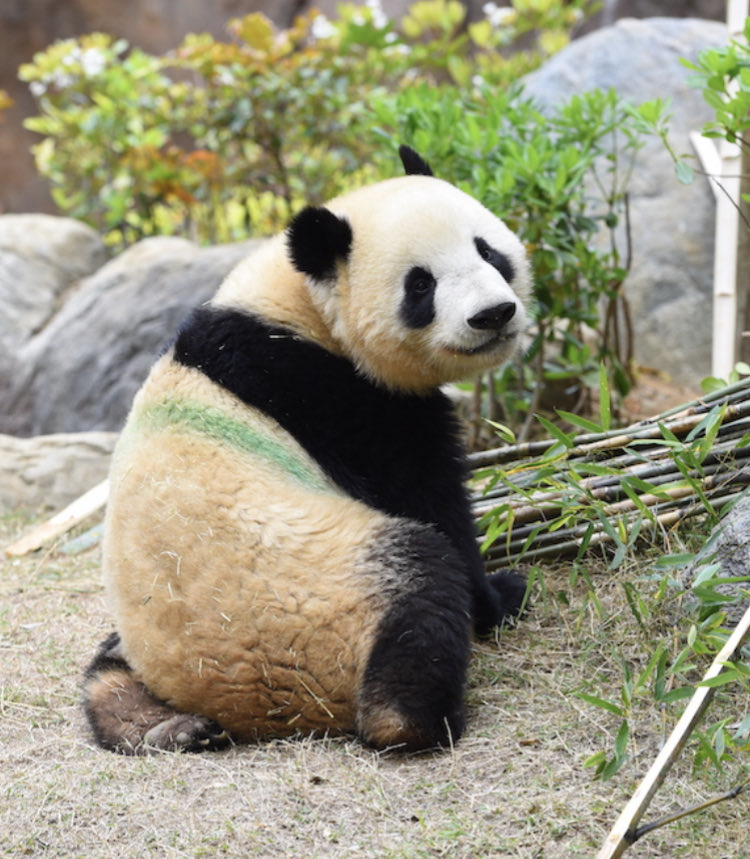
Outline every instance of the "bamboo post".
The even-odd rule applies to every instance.
[[[628,847],[637,840],[637,826],[654,795],[661,785],[708,706],[715,691],[715,687],[699,686],[695,692],[663,748],[619,817],[598,854],[596,859],[618,859]],[[750,605],[703,677],[703,682],[718,676],[750,631]]]
[[[740,238],[745,226],[740,224],[742,154],[739,145],[722,139],[719,143],[720,170],[711,177],[721,188],[717,198],[715,229],[712,374],[720,378],[728,378],[741,351],[741,339],[745,318],[740,316],[740,324],[738,328],[738,306],[745,308],[747,285],[737,279],[739,273],[746,273],[746,263],[739,258],[739,244],[746,251],[748,246]],[[748,12],[748,0],[727,0],[727,26],[729,38],[734,38],[742,31]]]

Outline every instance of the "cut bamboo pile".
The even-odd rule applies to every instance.
[[[478,485],[489,483],[489,488],[474,495],[472,501],[482,540],[491,543],[485,554],[488,570],[525,560],[569,556],[594,546],[633,540],[646,529],[666,529],[691,515],[720,510],[738,498],[750,481],[750,378],[625,429],[571,436],[566,446],[554,438],[475,453],[469,459]]]

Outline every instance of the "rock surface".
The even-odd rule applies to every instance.
[[[721,565],[716,574],[717,578],[750,577],[750,542],[747,537],[750,532],[750,497],[739,500],[714,529],[705,545],[692,564],[686,569],[681,578],[684,585],[689,588],[707,564]],[[750,586],[750,580],[715,585],[715,590],[737,600],[725,607],[729,627],[738,624],[748,605]]]
[[[638,363],[665,371],[679,384],[694,386],[711,371],[713,249],[715,204],[707,178],[698,176],[690,186],[678,183],[671,159],[659,140],[651,138],[639,154],[630,186],[630,208],[634,257],[626,288],[635,328],[635,356]],[[695,60],[700,50],[726,42],[726,30],[722,24],[696,19],[655,18],[646,20],[627,19],[577,40],[526,79],[526,93],[534,96],[543,107],[550,108],[568,100],[572,95],[586,90],[615,88],[622,97],[634,105],[654,98],[671,99],[670,139],[677,153],[693,152],[688,135],[714,115],[698,91],[686,86],[687,70],[680,64],[680,57]]]
[[[59,510],[106,478],[117,434],[104,432],[72,434],[58,434],[25,439],[0,434],[0,514],[18,510],[40,511],[45,510]]]
[[[163,237],[142,240],[84,280],[44,328],[19,349],[15,372],[8,382],[0,422],[0,432],[23,436],[91,430],[118,430],[122,425],[133,397],[159,352],[165,347],[191,309],[212,295],[228,271],[258,243],[252,241],[204,249],[183,238]]]
[[[106,260],[106,249],[99,235],[85,224],[72,219],[43,215],[21,215],[0,216],[0,366],[0,425],[14,426],[15,397],[13,391],[24,370],[22,353],[35,334],[43,329],[65,298],[77,285],[80,279],[97,270]]]
[[[98,233],[83,223],[72,219],[40,214],[20,214],[0,217],[0,305],[4,309],[0,321],[0,346],[18,347],[44,326],[53,313],[64,292],[82,278],[97,270],[107,259],[106,249]]]

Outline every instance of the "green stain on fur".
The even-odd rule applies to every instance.
[[[167,401],[144,410],[136,424],[159,430],[173,428],[179,431],[183,429],[193,432],[235,449],[267,460],[307,487],[319,490],[330,490],[322,478],[298,455],[258,428],[228,417],[218,409],[184,401]]]

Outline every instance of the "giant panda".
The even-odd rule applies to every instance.
[[[95,737],[101,746],[124,753],[217,748],[229,742],[291,736],[357,734],[366,745],[411,751],[450,746],[464,729],[464,693],[472,630],[483,635],[519,611],[525,583],[513,574],[484,574],[464,480],[466,470],[459,423],[441,385],[490,368],[513,354],[524,326],[530,274],[522,243],[499,219],[470,196],[436,177],[420,155],[402,146],[405,174],[300,211],[284,233],[270,240],[231,271],[213,299],[193,313],[137,394],[113,459],[103,552],[104,578],[118,629],[102,645],[85,675],[84,706]]]

